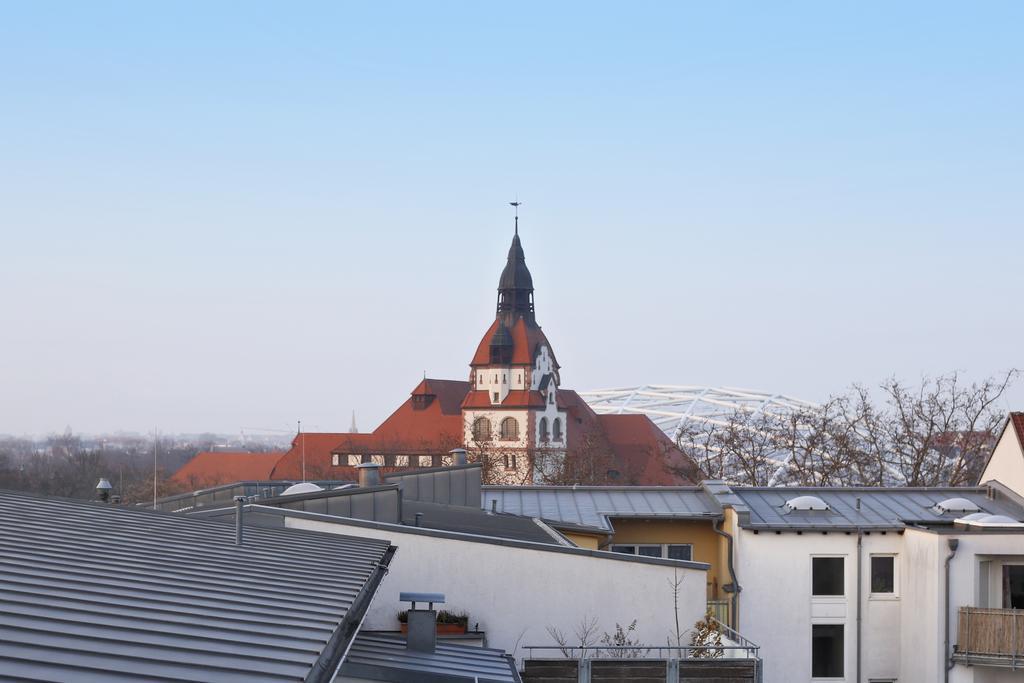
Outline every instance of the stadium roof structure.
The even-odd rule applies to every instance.
[[[730,415],[738,411],[749,413],[785,414],[799,410],[819,408],[817,404],[781,394],[727,387],[713,387],[690,385],[644,385],[633,387],[579,392],[585,401],[599,414],[645,414],[675,441],[683,432],[688,423],[726,425]]]
[[[702,430],[714,425],[725,426],[734,413],[784,415],[803,410],[817,410],[820,405],[782,394],[729,387],[713,387],[694,385],[644,385],[631,387],[580,392],[581,396],[597,414],[642,414],[647,416],[677,444],[688,428]],[[783,456],[777,462],[779,467],[772,482],[783,473],[788,463]]]

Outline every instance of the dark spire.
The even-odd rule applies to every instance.
[[[524,253],[518,233],[518,208],[521,202],[509,202],[516,208],[515,231],[508,255],[506,265],[500,277],[498,290],[497,313],[504,326],[510,329],[521,315],[530,323],[535,323],[534,316],[533,289],[532,277],[526,265]]]

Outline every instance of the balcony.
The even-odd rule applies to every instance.
[[[963,664],[989,666],[1015,669],[1024,668],[1024,609],[1004,609],[961,607],[959,611],[957,642],[953,655],[953,661]]]

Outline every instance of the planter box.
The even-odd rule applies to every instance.
[[[442,635],[466,634],[467,630],[467,624],[438,623],[436,626],[436,633]],[[401,634],[408,634],[408,627],[407,623],[403,622],[400,625]]]

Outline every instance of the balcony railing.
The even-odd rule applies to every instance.
[[[1024,610],[961,607],[959,613],[957,642],[953,657],[955,661],[967,664],[1005,667],[1013,669],[1024,668]]]

